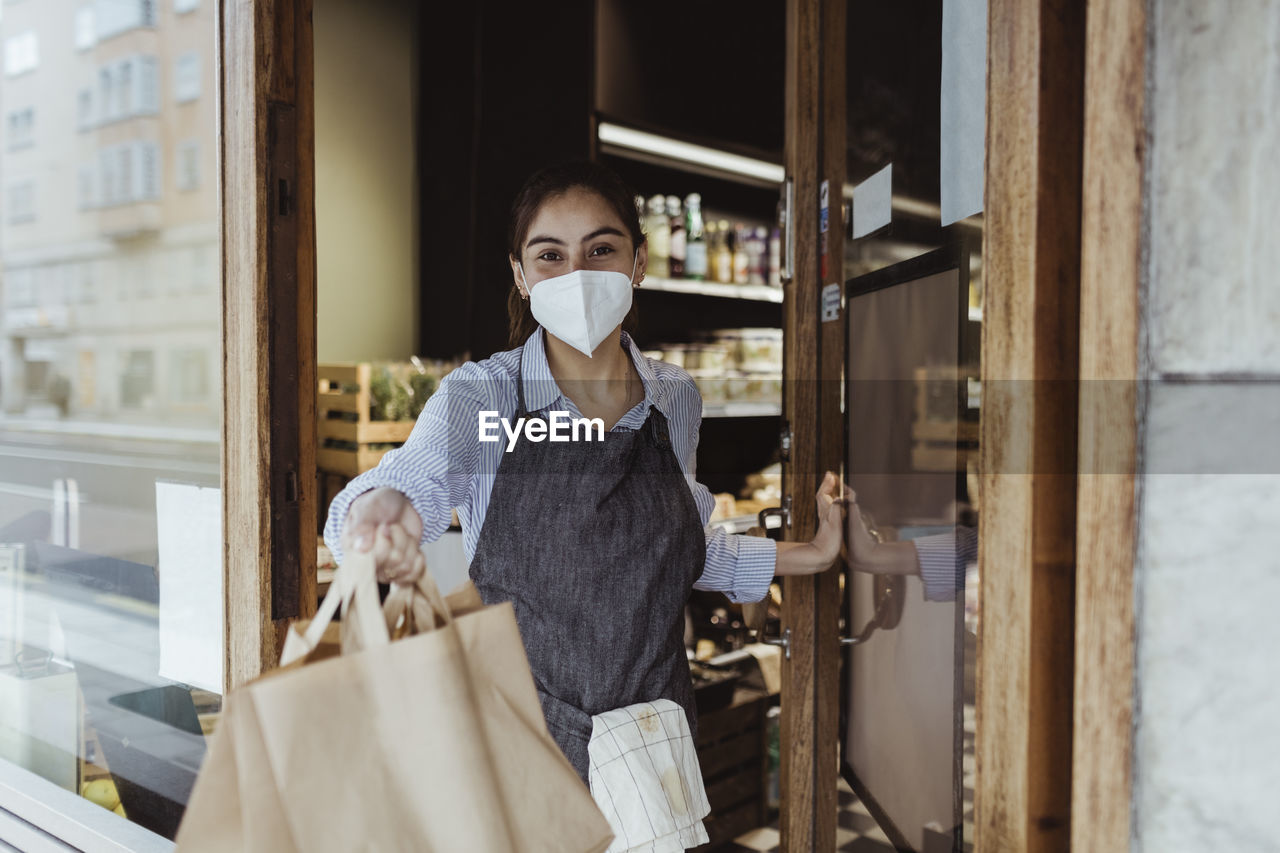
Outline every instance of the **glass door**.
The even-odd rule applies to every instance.
[[[315,488],[302,473],[314,464],[314,428],[299,415],[314,409],[314,286],[310,139],[310,5],[308,0],[224,4],[214,0],[0,3],[0,108],[5,130],[0,149],[0,556],[0,847],[170,850],[228,688],[274,664],[286,621],[315,607],[315,564],[304,548]]]
[[[0,778],[65,817],[95,813],[149,830],[136,838],[173,836],[204,754],[207,732],[220,707],[224,681],[222,504],[220,495],[223,404],[217,5],[214,1],[93,3],[49,0],[37,3],[4,3],[0,29],[5,61],[0,87],[4,132],[0,163],[5,205],[0,217],[0,597]]]
[[[849,560],[841,585],[840,773],[851,791],[840,796],[837,842],[860,838],[902,850],[943,851],[972,849],[977,601],[978,445],[985,121],[986,5],[965,0],[921,0],[905,4],[850,3],[841,33],[844,101],[823,116],[843,128],[844,194],[848,207],[843,255],[844,347],[842,410],[845,477],[858,499],[847,528]]]

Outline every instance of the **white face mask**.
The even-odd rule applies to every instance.
[[[540,281],[531,289],[525,281],[533,316],[548,332],[589,357],[600,344],[624,319],[632,304],[632,285],[638,253],[631,276],[621,272],[601,270],[579,270]],[[518,265],[523,279],[524,275],[522,265]]]

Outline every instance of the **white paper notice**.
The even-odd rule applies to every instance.
[[[892,164],[889,164],[856,186],[853,192],[852,238],[862,237],[890,223],[892,212]]]
[[[158,548],[160,677],[218,693],[223,693],[223,650],[222,508],[219,489],[156,481]]]
[[[940,188],[941,225],[945,226],[983,210],[986,90],[987,0],[943,0],[942,21]]]
[[[463,543],[463,533],[455,531],[446,531],[437,541],[425,543],[422,547],[428,570],[444,595],[454,591],[469,578],[469,564],[466,558]]]

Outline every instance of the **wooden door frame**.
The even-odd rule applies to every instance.
[[[276,664],[290,618],[313,614],[316,604],[315,400],[316,396],[313,53],[311,0],[221,0],[217,21],[222,43],[220,78],[224,391],[222,477],[224,525],[224,689],[229,690]]]
[[[820,323],[822,278],[819,245],[819,192],[823,180],[829,181],[827,259],[837,271],[828,278],[843,285],[843,126],[820,139],[821,113],[836,98],[843,112],[843,52],[834,58],[824,49],[824,32],[844,28],[844,4],[835,0],[788,0],[786,9],[785,136],[784,161],[787,176],[794,180],[793,230],[795,243],[795,265],[783,304],[785,390],[783,412],[792,433],[790,459],[783,464],[783,494],[793,498],[787,540],[806,541],[816,533],[815,494],[825,470],[839,471],[842,451],[839,382],[843,359],[842,323]],[[790,631],[789,660],[783,665],[780,745],[782,806],[779,819],[782,850],[831,850],[835,845],[838,700],[840,647],[836,640],[840,607],[837,570],[814,576],[784,578],[782,628]]]
[[[1130,846],[1135,655],[1134,566],[1136,547],[1136,484],[1139,411],[1139,303],[1144,274],[1142,257],[1145,238],[1143,195],[1147,147],[1145,114],[1147,9],[1146,0],[1089,0],[1087,13],[1080,304],[1080,421],[1074,695],[1071,818],[1071,847],[1080,851],[1128,851]]]
[[[1066,851],[1070,840],[1074,627],[1082,154],[1085,40],[1084,5],[1057,1],[990,0],[988,40],[988,97],[982,350],[980,569],[982,613],[978,640],[975,841],[978,851]]]
[[[1133,567],[1137,430],[1138,302],[1141,279],[1146,11],[1142,0],[1090,0],[1087,11],[1076,3],[991,0],[988,35],[988,106],[984,265],[981,575],[984,617],[979,637],[976,844],[977,850],[1126,850],[1130,826],[1133,680]],[[803,685],[795,717],[784,721],[784,789],[793,800],[783,813],[783,850],[827,849],[826,814],[834,821],[834,795],[821,785],[837,726],[820,709],[831,621],[823,611],[819,580],[788,583],[793,650],[789,677]],[[844,20],[829,16],[823,34],[823,176],[835,183],[843,164],[844,93],[831,83],[844,79]],[[826,363],[836,348],[817,326],[817,288],[797,280],[786,321],[788,334],[818,341],[817,375],[836,375]],[[814,14],[790,5],[788,17],[788,98],[801,98],[812,61],[796,54]],[[829,457],[817,427],[802,432],[803,416],[791,398],[786,409],[795,431],[794,469],[807,473]],[[791,142],[805,138],[788,101],[788,172],[800,168]],[[796,475],[783,490],[805,509]],[[822,420],[835,422],[819,398]],[[797,539],[812,525],[796,524]]]

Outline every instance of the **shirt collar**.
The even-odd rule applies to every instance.
[[[527,411],[534,412],[552,408],[557,402],[564,399],[550,370],[545,351],[544,330],[540,325],[524,344],[521,353],[525,403]],[[665,395],[649,361],[643,355],[629,334],[623,330],[620,343],[630,356],[644,387],[644,400],[641,406],[641,415],[647,418],[649,406],[655,406],[665,413]],[[556,408],[564,409],[566,405],[562,404]]]

